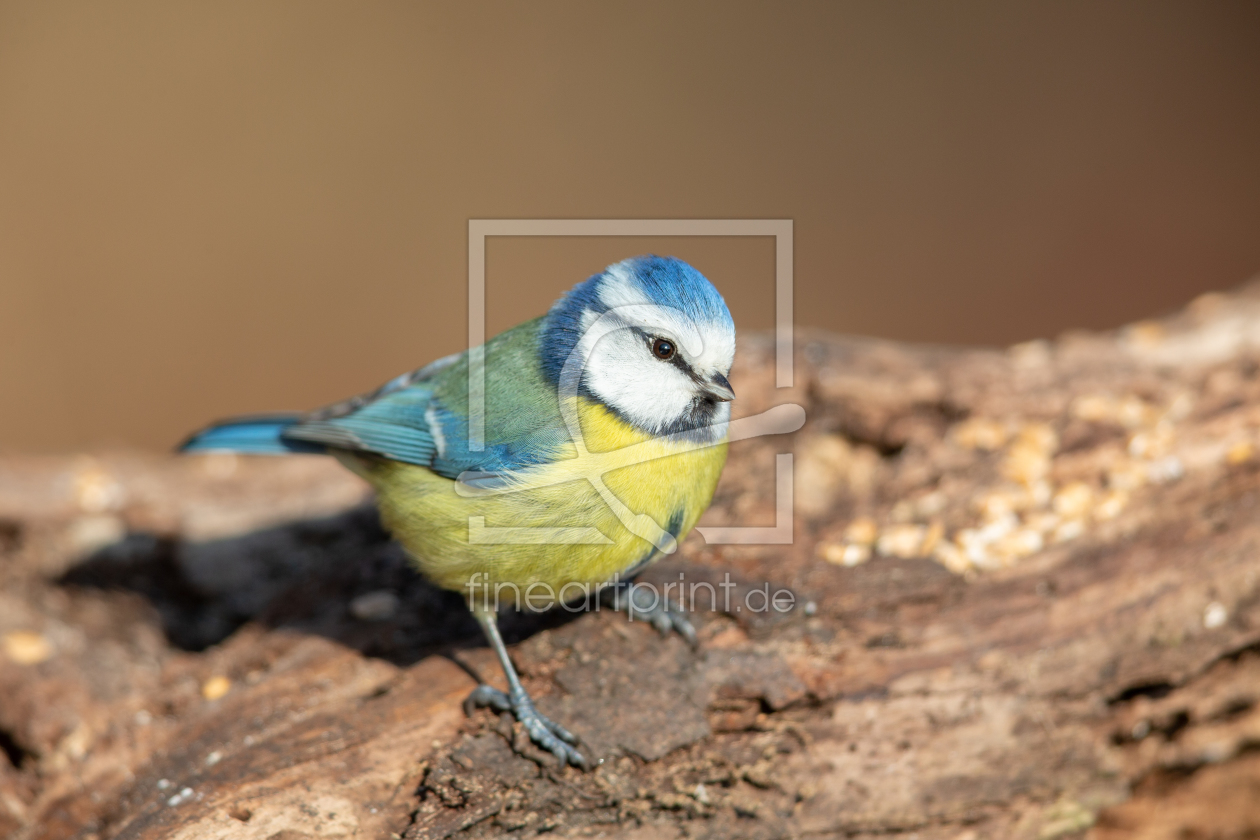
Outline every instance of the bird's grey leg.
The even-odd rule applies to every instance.
[[[586,760],[573,746],[578,740],[568,730],[539,713],[522,685],[499,632],[494,610],[473,606],[472,611],[498,657],[509,686],[507,694],[487,684],[479,685],[464,702],[465,712],[470,714],[476,707],[490,707],[500,711],[510,711],[524,727],[532,741],[553,754],[560,760],[562,767],[566,762],[586,769]]]
[[[651,586],[637,586],[629,580],[619,582],[602,590],[601,595],[606,603],[614,609],[626,612],[632,620],[646,620],[663,635],[668,635],[671,631],[679,634],[694,648],[698,646],[697,632],[680,606],[671,603]]]

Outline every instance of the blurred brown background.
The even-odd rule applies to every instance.
[[[175,4],[0,2],[0,452],[122,445],[165,447],[206,420],[237,412],[308,407],[352,394],[464,344],[467,219],[518,217],[770,217],[796,220],[797,323],[921,341],[1011,342],[1080,327],[1105,327],[1174,308],[1201,291],[1239,284],[1260,269],[1260,5],[1253,3],[607,3],[226,2]],[[543,312],[560,290],[627,254],[656,250],[690,258],[725,292],[741,329],[772,324],[770,240],[502,240],[491,241],[488,260],[490,331]]]

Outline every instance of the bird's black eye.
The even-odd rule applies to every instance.
[[[665,360],[669,360],[675,355],[676,351],[674,344],[666,339],[662,338],[655,338],[652,343],[651,348],[653,353],[658,359]]]

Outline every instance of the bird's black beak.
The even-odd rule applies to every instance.
[[[715,373],[703,386],[707,394],[718,401],[732,401],[735,397],[735,393],[726,377],[719,373]]]

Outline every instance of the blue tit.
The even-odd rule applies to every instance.
[[[625,260],[574,286],[542,317],[517,325],[476,349],[450,356],[394,379],[372,393],[305,414],[248,417],[222,422],[194,435],[181,447],[184,452],[329,453],[372,484],[383,522],[425,576],[441,587],[463,592],[505,671],[509,692],[479,685],[468,702],[514,713],[535,742],[565,762],[586,766],[570,732],[539,714],[521,684],[498,631],[494,614],[504,589],[568,600],[614,581],[624,581],[678,544],[710,503],[725,460],[732,389],[728,379],[735,351],[735,326],[722,296],[700,272],[676,258],[646,256]],[[675,628],[695,642],[694,630],[677,609],[637,606],[631,596],[617,607],[640,612],[660,629]]]

